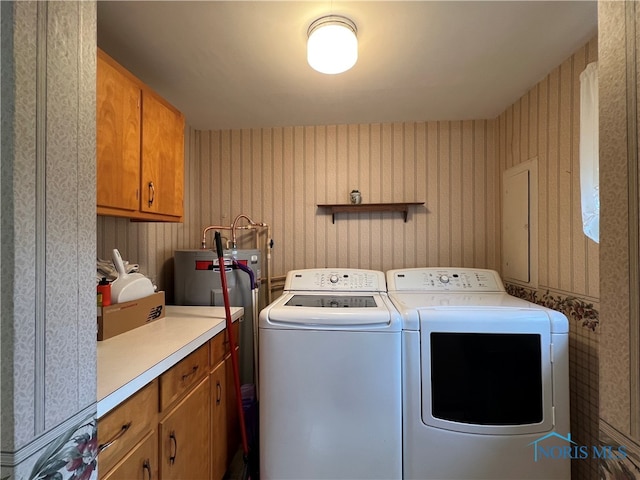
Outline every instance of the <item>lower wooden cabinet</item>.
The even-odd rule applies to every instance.
[[[100,476],[106,480],[116,480],[120,479],[135,480],[152,480],[158,478],[158,456],[157,452],[158,442],[157,436],[155,431],[148,433],[137,445],[133,447],[117,465],[104,476]]]
[[[240,434],[229,345],[223,330],[209,342],[193,352],[132,396],[98,421],[98,476],[100,480],[222,480],[239,446]]]
[[[209,409],[210,387],[210,379],[207,377],[197,386],[162,419],[159,424],[160,450],[160,475],[161,479],[182,480],[189,479],[193,480],[209,478],[210,470],[210,414]]]

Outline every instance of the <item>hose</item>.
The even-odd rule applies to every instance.
[[[248,274],[250,278],[252,298],[252,322],[253,344],[253,351],[254,375],[256,390],[256,397],[258,397],[259,388],[258,371],[258,303],[257,295],[259,284],[256,280],[252,269],[243,264],[233,260],[232,265],[233,263],[234,268],[238,268]]]

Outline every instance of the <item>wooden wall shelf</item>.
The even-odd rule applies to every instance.
[[[335,213],[362,212],[367,212],[380,211],[378,212],[391,211],[393,212],[398,211],[403,213],[404,222],[407,222],[408,211],[410,206],[422,205],[426,202],[396,202],[392,203],[379,203],[357,204],[318,204],[317,207],[330,210],[332,217],[332,223],[335,223]]]

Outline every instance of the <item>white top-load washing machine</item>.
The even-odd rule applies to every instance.
[[[418,268],[388,271],[387,278],[389,297],[403,317],[403,464],[404,478],[425,480],[468,479],[570,479],[570,452],[574,444],[569,431],[568,321],[563,314],[509,295],[505,291],[498,273],[490,270],[455,268]]]
[[[385,276],[382,272],[356,269],[309,269],[288,272],[283,295],[259,313],[259,372],[261,380],[259,396],[260,475],[263,480],[278,479],[398,479],[402,477],[401,362],[401,321],[386,292]]]

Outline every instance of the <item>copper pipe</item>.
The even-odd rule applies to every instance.
[[[267,303],[270,304],[272,300],[272,292],[271,294],[272,284],[271,274],[272,268],[272,261],[271,252],[272,248],[271,229],[269,225],[263,222],[259,223],[254,222],[248,215],[240,214],[234,218],[231,226],[215,225],[208,226],[203,229],[201,248],[206,250],[206,235],[209,230],[231,230],[232,234],[232,249],[237,249],[237,241],[236,230],[252,230],[260,228],[267,228],[266,248],[267,262],[266,268],[267,272],[266,278],[267,280]],[[249,225],[243,226],[238,226],[238,221],[243,218],[249,222]],[[259,251],[260,249],[256,231],[256,247]]]
[[[238,214],[240,215],[236,216],[232,223],[231,229],[232,231],[232,247],[233,249],[237,249],[237,242],[236,233],[237,225],[238,221],[242,218],[246,219],[250,224],[251,225],[256,225],[256,223],[248,216],[244,214]]]
[[[206,249],[206,233],[209,231],[214,229],[219,230],[231,230],[231,226],[210,225],[212,226],[205,227],[203,230],[202,240],[201,247],[202,249]]]

